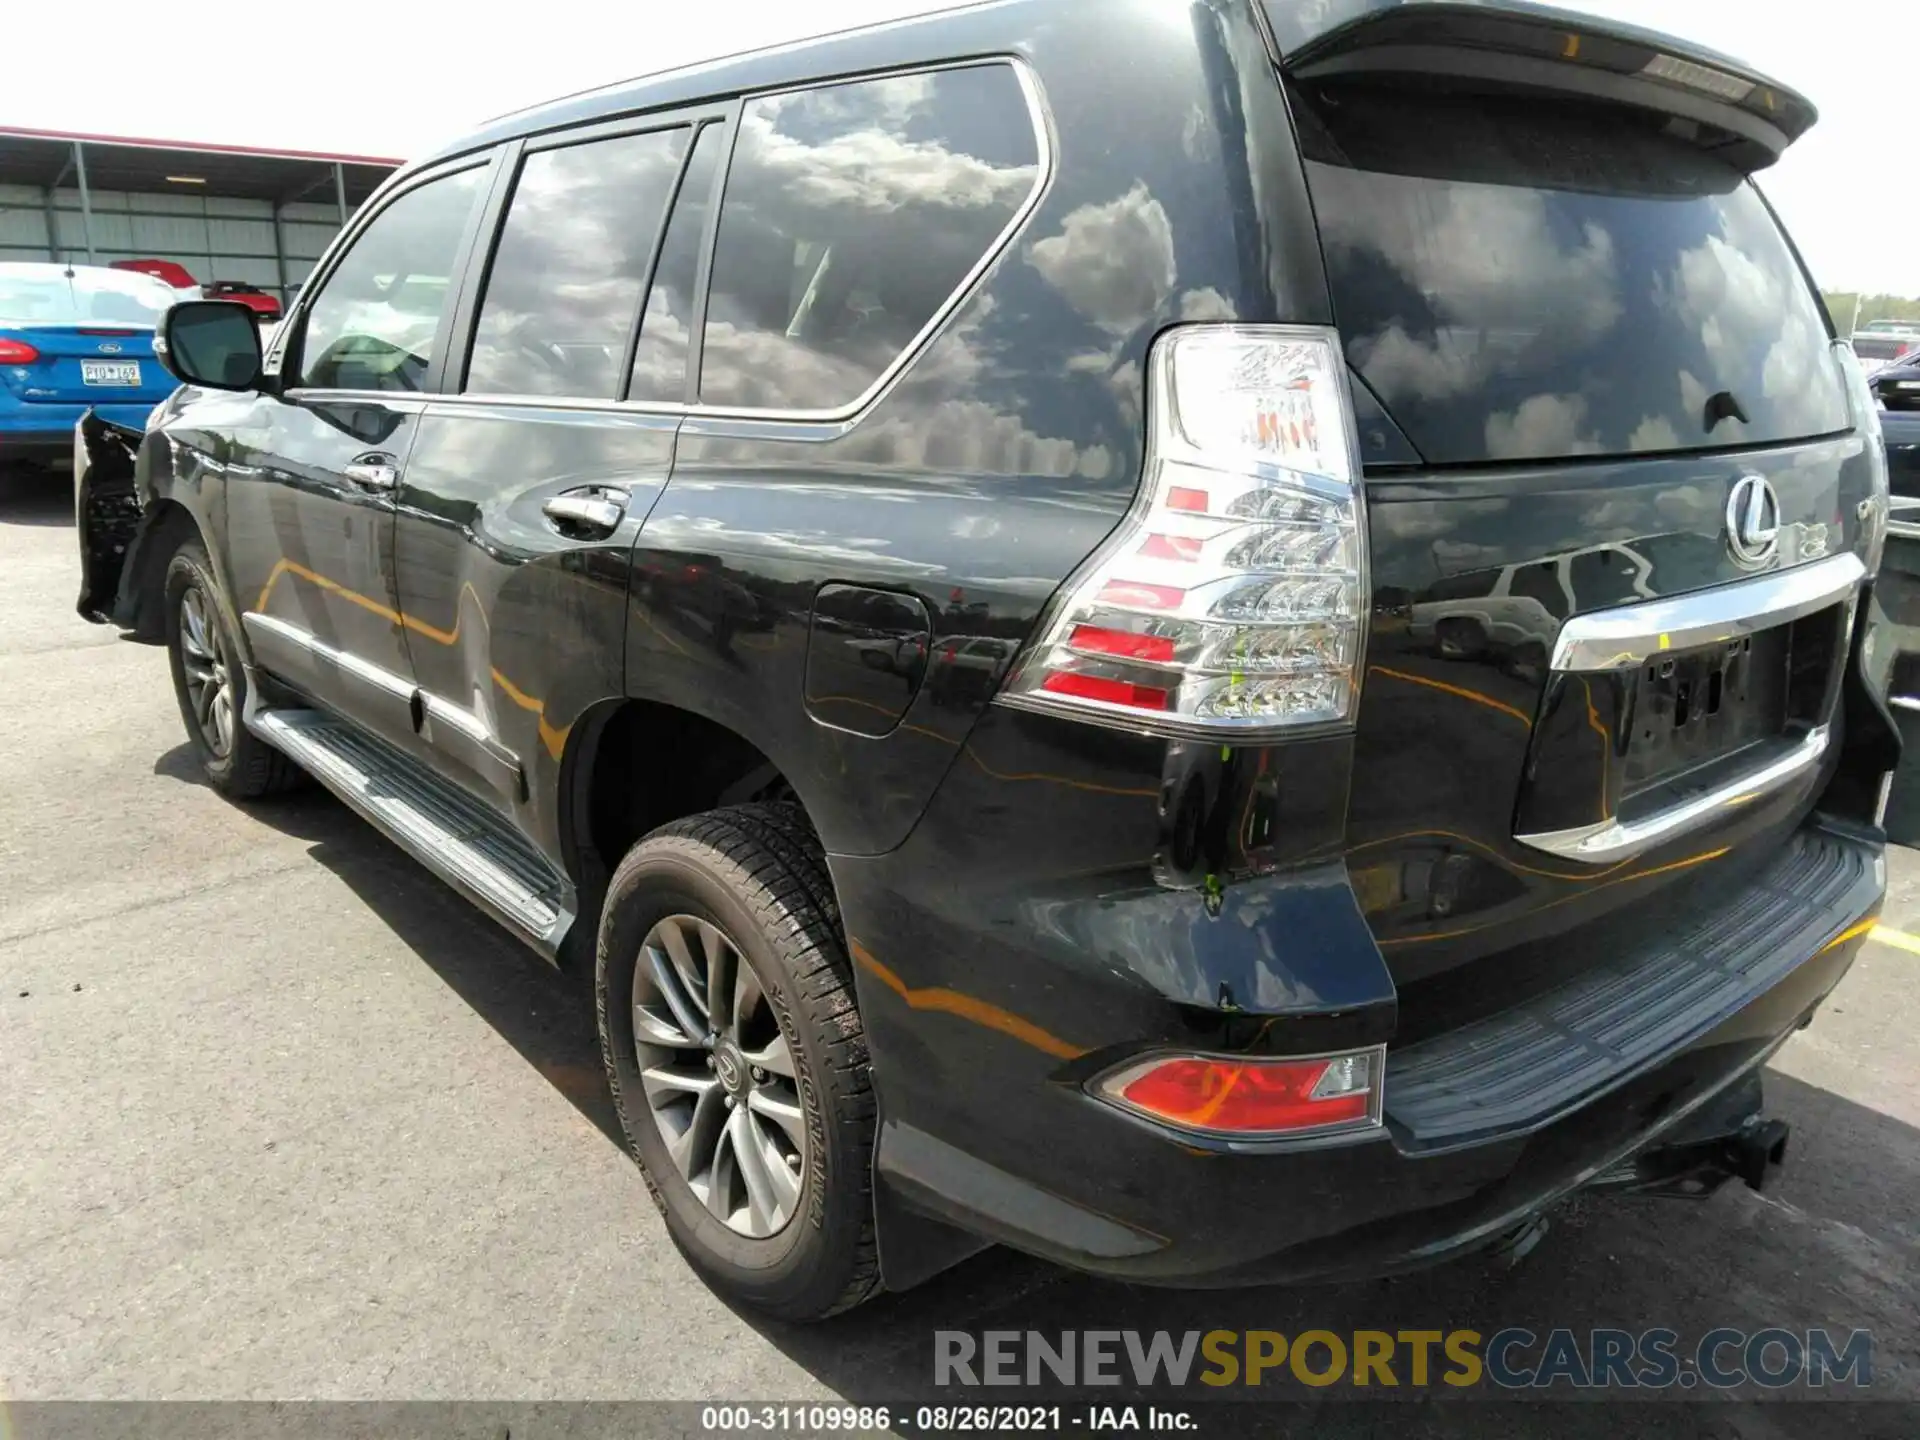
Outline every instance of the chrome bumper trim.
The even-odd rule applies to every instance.
[[[1715,819],[1723,813],[1764,797],[1817,767],[1830,742],[1829,728],[1823,725],[1804,734],[1793,747],[1756,770],[1653,815],[1632,819],[1616,819],[1559,831],[1517,835],[1515,840],[1544,852],[1590,863],[1605,863],[1625,859],[1658,846]]]
[[[1778,626],[1846,600],[1866,577],[1866,566],[1850,551],[1813,563],[1710,589],[1572,617],[1562,626],[1553,651],[1552,668],[1559,671],[1588,672],[1631,668],[1662,652],[1730,641]]]

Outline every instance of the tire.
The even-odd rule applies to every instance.
[[[248,691],[246,674],[205,549],[198,539],[189,539],[171,556],[164,574],[164,635],[177,702],[189,742],[210,785],[231,799],[252,799],[292,787],[304,777],[292,761],[251,733],[242,722]],[[224,693],[205,705],[209,691],[203,676],[213,676]],[[224,713],[224,726],[207,717]]]
[[[1442,619],[1436,626],[1437,651],[1440,657],[1447,659],[1466,659],[1477,655],[1485,647],[1480,627],[1472,621],[1457,619]]]
[[[596,1010],[606,1072],[625,1135],[676,1245],[714,1290],[764,1314],[793,1322],[822,1319],[866,1300],[879,1286],[871,1181],[875,1115],[866,1044],[825,860],[801,811],[792,805],[741,805],[674,822],[645,837],[627,853],[610,882],[599,930],[595,972]],[[710,984],[716,954],[732,969],[717,988]]]

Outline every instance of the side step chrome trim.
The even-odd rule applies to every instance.
[[[1829,745],[1829,730],[1824,725],[1808,732],[1787,750],[1759,768],[1652,815],[1634,819],[1615,819],[1560,831],[1515,835],[1518,842],[1551,854],[1592,863],[1603,863],[1626,858],[1669,841],[1706,823],[1721,812],[1745,805],[1792,782],[1817,766]]]
[[[1557,671],[1591,672],[1631,668],[1662,652],[1729,641],[1772,628],[1850,599],[1867,573],[1859,556],[1848,552],[1813,563],[1706,590],[1574,616],[1564,623],[1556,640],[1551,665]]]
[[[245,723],[257,736],[289,756],[397,844],[552,960],[575,919],[573,888],[499,816],[395,749],[316,709],[259,709],[250,704]]]

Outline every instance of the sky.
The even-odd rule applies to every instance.
[[[0,124],[408,158],[499,114],[550,98],[734,51],[940,6],[932,0],[545,0],[524,7],[448,0],[330,0],[323,5],[254,0],[200,0],[164,23],[147,0],[89,0],[84,62],[10,63],[0,94]],[[1813,98],[1823,118],[1761,181],[1824,288],[1920,296],[1920,246],[1913,239],[1920,189],[1910,181],[1920,72],[1920,0],[1829,0],[1816,7],[1782,0],[1582,0],[1575,8],[1668,31],[1740,58]],[[9,58],[67,55],[74,43],[62,5],[15,4],[4,25]],[[133,64],[103,63],[123,17]],[[194,56],[204,59],[206,84],[193,84]]]

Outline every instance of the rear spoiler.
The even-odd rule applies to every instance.
[[[1817,121],[1817,110],[1803,95],[1720,53],[1642,28],[1519,0],[1261,0],[1282,68],[1289,75],[1308,80],[1341,76],[1400,75],[1576,95],[1649,109],[1672,117],[1676,133],[1703,143],[1748,172],[1770,165]]]

